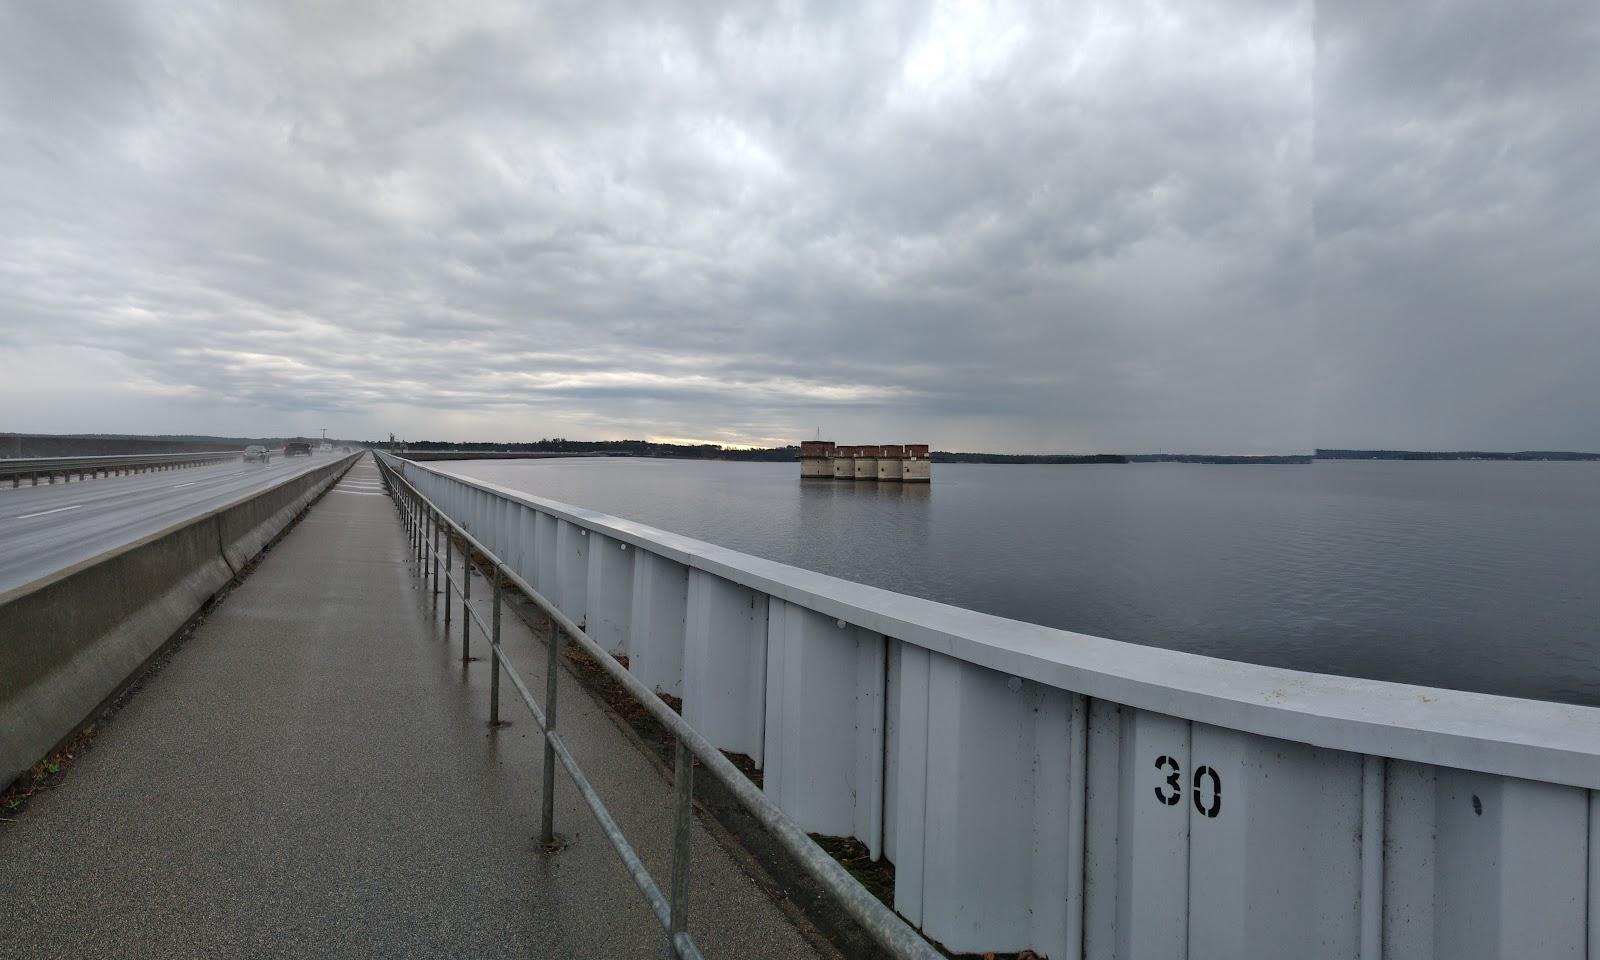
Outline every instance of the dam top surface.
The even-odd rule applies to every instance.
[[[596,511],[526,494],[502,485],[445,474],[414,462],[410,466],[506,498],[749,588],[958,659],[1097,698],[1232,729],[1330,748],[1600,789],[1600,708],[1292,670],[1150,647],[1010,619],[898,593],[761,558]]]
[[[569,782],[557,786],[556,828],[568,845],[554,855],[539,849],[540,745],[538,729],[526,714],[508,712],[509,727],[488,728],[489,662],[460,663],[459,636],[449,637],[414,571],[403,528],[370,460],[360,462],[307,513],[124,705],[62,779],[0,825],[0,957],[662,956],[665,941],[658,925]],[[670,860],[671,785],[576,682],[561,676],[562,734],[654,871]],[[696,823],[690,877],[690,928],[712,956],[815,957],[809,942],[723,846]],[[504,647],[528,682],[543,689],[544,644],[512,612],[503,617]],[[480,579],[474,597],[493,594]]]

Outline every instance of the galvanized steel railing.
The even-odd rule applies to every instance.
[[[20,486],[24,477],[31,478],[32,485],[38,485],[41,476],[52,484],[56,475],[62,476],[64,482],[70,482],[72,476],[77,474],[79,481],[105,474],[175,469],[239,457],[239,450],[187,453],[47,458],[14,458],[0,459],[0,479],[9,477],[14,488]]]
[[[902,919],[873,896],[712,744],[565,614],[461,524],[452,519],[389,463],[389,455],[375,452],[378,465],[406,525],[411,551],[424,579],[430,579],[434,605],[442,593],[445,601],[444,624],[449,634],[454,596],[461,600],[461,653],[463,665],[471,660],[471,628],[474,623],[491,644],[490,723],[500,723],[500,679],[503,672],[532,715],[543,736],[541,843],[554,842],[554,765],[559,759],[666,933],[673,957],[702,957],[686,926],[693,767],[696,758],[731,791],[738,801],[798,859],[802,867],[835,898],[892,957],[938,960],[942,955]],[[563,634],[573,640],[675,737],[673,851],[669,893],[664,895],[557,731],[558,656]],[[500,644],[503,584],[508,583],[520,590],[552,620],[552,634],[547,643],[545,704],[539,705]],[[494,572],[492,613],[489,624],[471,606],[471,551],[477,551]],[[463,541],[459,585],[454,568],[454,537]]]
[[[682,697],[683,720],[710,746],[748,755],[763,772],[762,794],[804,831],[855,838],[895,865],[894,910],[915,928],[954,952],[1034,952],[1075,960],[1328,958],[1470,960],[1523,956],[1600,959],[1600,709],[1280,669],[1131,644],[996,617],[776,563],[636,523],[403,460],[388,461],[410,484],[500,557],[603,650],[627,651],[628,669],[612,674]]]

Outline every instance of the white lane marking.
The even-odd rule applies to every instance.
[[[174,489],[184,487],[203,482],[202,480],[194,480],[172,485]]]
[[[28,519],[72,510],[81,508],[84,504],[78,504],[24,515],[20,515],[12,518],[17,520]]]
[[[380,493],[352,490],[335,487],[333,492],[356,495],[367,496],[384,496],[384,494]]]

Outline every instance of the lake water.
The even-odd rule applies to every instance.
[[[935,465],[932,485],[800,481],[798,465],[607,458],[440,463],[441,469],[638,521],[766,558],[989,613],[1127,641],[1270,665],[1595,705],[1600,698],[1600,463],[1531,463],[1347,461],[1288,466],[1128,465]]]

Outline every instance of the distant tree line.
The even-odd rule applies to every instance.
[[[1002,454],[938,451],[933,451],[930,455],[931,461],[939,463],[1002,463],[1025,464],[1124,464],[1130,462],[1126,455],[1107,454],[1085,455],[1043,454]]]
[[[759,461],[798,461],[798,446],[748,449],[728,448],[714,444],[676,444],[634,440],[591,441],[561,438],[546,438],[535,441],[515,442],[488,442],[410,441],[401,445],[410,450],[451,450],[511,453],[598,453],[618,456]],[[388,448],[388,441],[379,441],[369,445]]]
[[[1310,455],[1223,455],[1201,454],[1142,454],[1127,456],[1128,461],[1136,463],[1167,462],[1209,464],[1310,464],[1314,458]]]
[[[1589,453],[1566,451],[1528,451],[1506,452],[1465,451],[1360,450],[1345,449],[1318,449],[1315,454],[1318,459],[1337,460],[1442,460],[1545,461],[1600,461],[1600,453]]]

